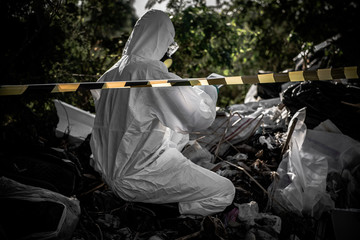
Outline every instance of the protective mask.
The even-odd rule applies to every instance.
[[[178,50],[179,46],[176,42],[173,42],[168,48],[167,52],[165,54],[162,58],[161,61],[165,64],[167,68],[171,68],[169,67],[171,66],[173,61],[172,60],[171,56]]]

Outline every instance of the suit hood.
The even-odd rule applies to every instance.
[[[163,57],[166,52],[168,47],[174,40],[175,32],[174,27],[168,15],[162,11],[158,10],[149,10],[137,21],[123,51],[123,55],[134,55],[149,59],[155,60],[159,60]]]

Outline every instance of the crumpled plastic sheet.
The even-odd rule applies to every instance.
[[[190,133],[190,139],[194,140],[194,139],[211,153],[216,155],[223,156],[231,146],[244,141],[250,138],[261,125],[262,128],[275,129],[285,129],[285,120],[287,116],[286,110],[278,107],[280,103],[280,98],[276,98],[241,104],[232,105],[229,109],[231,113],[224,116],[218,116],[212,125],[205,131],[198,133]]]
[[[182,154],[196,164],[210,170],[214,168],[217,165],[212,163],[214,160],[214,155],[211,154],[207,149],[202,147],[196,140],[193,140],[188,143],[184,148],[182,152]]]
[[[334,208],[334,203],[330,196],[326,191],[326,180],[329,172],[336,172],[340,173],[343,169],[350,168],[359,164],[360,160],[360,143],[346,135],[340,133],[332,123],[327,122],[312,130],[307,128],[304,122],[306,115],[306,108],[301,108],[293,117],[289,125],[289,129],[296,117],[298,119],[292,136],[290,142],[290,149],[283,157],[277,171],[280,177],[280,181],[274,181],[269,188],[269,192],[273,192],[275,200],[283,206],[299,214],[304,214],[319,218],[323,212]],[[273,207],[279,206],[273,203]]]
[[[255,117],[261,114],[263,115],[262,122],[262,127],[270,129],[278,129],[285,128],[285,120],[287,116],[287,111],[278,107],[282,104],[280,98],[273,98],[271,99],[266,99],[254,102],[249,102],[242,104],[237,104],[230,106],[229,110],[234,113],[238,113],[242,116],[251,117]]]
[[[274,98],[270,99],[262,100],[259,101],[251,102],[240,104],[235,104],[230,106],[229,108],[230,112],[238,112],[245,116],[256,116],[260,113],[261,113],[266,109],[267,109],[271,108],[280,104],[281,102],[280,98]]]
[[[31,229],[30,233],[26,232],[28,227],[31,223],[22,225],[22,220],[28,218],[30,222],[31,220],[36,222],[42,219],[36,219],[36,216],[22,214],[18,217],[24,218],[18,221],[18,226],[16,226],[16,230],[21,232],[24,231],[21,235],[26,234],[26,236],[19,236],[23,239],[57,239],[62,240],[69,239],[74,231],[77,225],[81,211],[80,206],[80,202],[75,198],[69,198],[55,192],[41,188],[28,185],[22,184],[6,177],[0,177],[0,199],[2,204],[7,199],[12,201],[19,200],[23,202],[36,203],[46,203],[44,202],[52,203],[51,213],[46,213],[48,218],[46,221],[54,221],[58,218],[57,226],[53,228],[49,231],[47,226],[46,230],[42,230],[45,226],[39,226],[35,229]],[[13,238],[13,236],[9,235],[14,233],[11,225],[7,230],[3,225],[5,231],[8,230],[9,237]],[[28,205],[21,206],[18,205],[14,206],[2,206],[10,209],[16,209]],[[54,205],[63,207],[61,213],[58,212],[58,208],[55,209]],[[42,213],[41,208],[37,208],[40,216]],[[7,219],[1,219],[1,221],[10,221]],[[13,218],[17,216],[16,214],[12,214]]]
[[[254,201],[252,201],[248,203],[239,204],[235,204],[239,211],[238,212],[238,219],[241,221],[246,222],[249,226],[254,226],[259,219],[261,219],[269,223],[270,227],[277,233],[280,234],[281,230],[281,218],[275,215],[270,214],[266,213],[259,213],[259,209],[258,204]]]
[[[197,142],[210,151],[210,153],[221,156],[225,154],[228,149],[233,145],[240,142],[245,140],[252,136],[261,123],[263,115],[261,114],[255,117],[245,117],[241,118],[239,115],[225,116],[217,117],[214,122],[212,126],[206,130],[199,133],[190,133],[190,140],[197,140]]]

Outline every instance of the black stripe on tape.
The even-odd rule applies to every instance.
[[[188,80],[169,80],[169,84],[170,82],[172,86],[192,86],[190,81]]]
[[[100,89],[104,86],[104,82],[93,82],[89,83],[81,83],[78,88],[77,90],[85,90]]]
[[[27,89],[25,90],[24,94],[34,93],[36,94],[43,93],[41,94],[47,93],[51,93],[54,88],[57,85],[53,84],[38,84],[34,85],[28,85]]]
[[[215,79],[207,79],[207,80],[210,86],[211,85],[218,85],[227,84],[225,78],[219,78]]]
[[[344,68],[332,68],[331,71],[331,75],[333,79],[343,79],[347,77],[345,77]]]
[[[275,80],[275,82],[289,82],[290,80],[288,73],[274,73],[273,76]]]
[[[148,81],[129,81],[125,83],[125,87],[132,87],[130,88],[139,87],[151,87],[150,82]]]
[[[244,84],[254,84],[259,83],[259,80],[257,75],[253,75],[255,76],[243,76],[241,77]]]
[[[311,70],[307,70],[303,72],[304,79],[307,80],[311,81],[318,80],[319,80],[317,73],[317,71]]]

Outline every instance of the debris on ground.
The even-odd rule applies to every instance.
[[[313,82],[309,81],[290,85],[279,93],[279,97],[264,99],[249,97],[252,101],[231,106],[227,109],[219,110],[213,125],[205,131],[190,133],[190,143],[183,149],[183,154],[195,163],[231,180],[236,188],[234,203],[223,212],[208,217],[190,216],[180,216],[176,204],[149,204],[123,201],[112,192],[91,165],[91,155],[89,126],[92,116],[65,105],[73,112],[69,115],[61,101],[56,101],[60,122],[54,139],[25,136],[27,131],[22,132],[9,126],[2,129],[1,141],[0,184],[0,206],[5,213],[0,216],[0,239],[17,239],[26,235],[36,236],[40,239],[67,239],[78,240],[135,239],[139,240],[196,239],[339,239],[346,234],[346,239],[351,239],[354,230],[345,227],[358,222],[360,211],[360,158],[359,111],[360,93],[358,88],[347,83],[331,82]],[[72,121],[73,114],[89,115],[83,125],[79,117]],[[34,212],[38,212],[38,223],[49,223],[36,225]],[[40,206],[45,208],[47,212],[40,212]],[[76,134],[69,134],[77,127]]]

